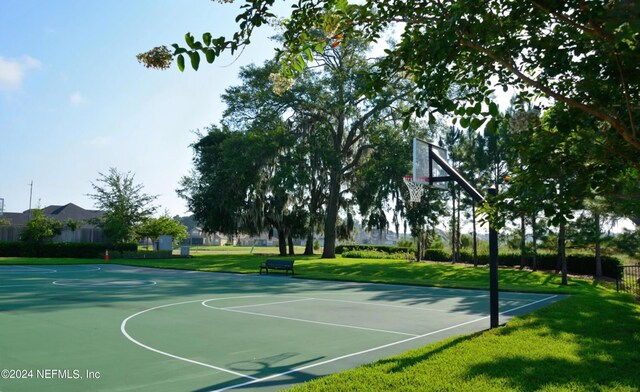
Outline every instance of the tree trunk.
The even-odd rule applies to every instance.
[[[314,248],[313,250],[314,242],[314,237],[313,232],[308,232],[305,247],[304,255],[313,255],[314,253]]]
[[[566,223],[562,222],[560,225],[558,239],[558,260],[561,266],[562,280],[561,285],[568,285],[567,276],[566,250],[566,234],[565,236],[566,228]]]
[[[422,233],[419,233],[417,239],[417,248],[416,261],[419,262],[422,260],[422,255],[423,251],[422,246],[423,241],[423,237]]]
[[[295,254],[295,250],[294,246],[293,237],[291,233],[289,233],[288,236],[288,240],[289,254],[290,256],[294,256]]]
[[[536,234],[537,227],[536,218],[536,214],[535,212],[532,216],[532,242],[533,240],[532,247],[532,270],[535,271],[537,270],[537,232]]]
[[[477,240],[476,221],[475,206],[475,202],[474,200],[472,207],[472,218],[473,240],[473,259],[474,267],[477,267],[478,263],[477,248]]]
[[[406,241],[407,235],[407,222],[408,221],[404,220],[403,225],[404,232],[403,235],[403,239],[405,239]]]
[[[336,229],[339,206],[339,202],[341,179],[341,174],[339,169],[337,170],[331,170],[330,175],[330,186],[325,223],[325,240],[322,258],[335,258],[336,233]]]
[[[594,213],[595,229],[596,240],[595,247],[596,266],[595,277],[597,278],[602,278],[602,271],[601,248],[601,229],[600,214],[597,212]]]
[[[396,220],[395,224],[396,234],[396,245],[397,243],[397,242],[400,238],[399,226],[399,222]]]
[[[526,249],[526,230],[525,221],[525,217],[524,213],[521,217],[521,226],[520,230],[521,240],[521,247],[520,266],[520,270],[524,269],[525,265]]]
[[[285,228],[281,226],[277,228],[278,230],[278,234],[279,254],[281,256],[287,256],[286,237],[286,231],[283,229]]]

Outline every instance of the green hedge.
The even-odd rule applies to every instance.
[[[103,258],[105,254],[105,250],[109,250],[111,253],[128,252],[133,252],[137,251],[137,243],[116,244],[94,243],[46,243],[38,244],[18,241],[12,242],[2,241],[0,244],[0,257],[40,257],[63,258]]]
[[[409,253],[417,251],[415,248],[395,246],[391,245],[374,245],[352,244],[343,244],[336,246],[335,251],[336,254],[343,254],[344,252],[355,251],[373,251],[382,252],[387,254],[404,253]]]
[[[399,252],[393,253],[388,253],[375,250],[351,250],[342,252],[342,257],[347,258],[354,258],[377,259],[398,259],[411,261],[415,261],[415,253],[411,252],[407,252],[403,253]]]
[[[424,254],[424,259],[431,261],[445,262],[449,261],[449,263],[452,259],[452,255],[448,252],[442,249],[427,249]]]
[[[573,254],[567,256],[567,265],[568,273],[579,275],[595,275],[595,255]],[[622,264],[620,260],[614,257],[608,256],[601,256],[603,276],[612,278],[616,278],[618,267]],[[557,254],[539,254],[536,259],[538,270],[555,270],[557,265],[558,258]],[[441,249],[428,249],[425,253],[425,260],[441,262],[451,262],[452,256],[449,252]],[[518,253],[500,253],[498,261],[500,266],[516,267],[520,265],[521,255]],[[473,254],[470,252],[461,252],[461,262],[470,264],[473,263]],[[489,265],[489,254],[478,254],[478,265]],[[532,262],[531,257],[525,257],[525,267],[532,267]]]

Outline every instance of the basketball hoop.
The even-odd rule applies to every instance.
[[[406,176],[402,179],[409,190],[409,203],[416,203],[421,201],[422,196],[424,189],[421,184],[414,182],[412,176]]]

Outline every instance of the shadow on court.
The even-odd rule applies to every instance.
[[[218,384],[214,384],[206,387],[195,390],[194,392],[210,392],[216,390],[227,388],[231,388],[235,390],[252,389],[258,387],[268,389],[279,389],[289,387],[293,384],[303,383],[317,377],[316,375],[302,371],[296,371],[271,379],[262,380],[258,383],[254,383],[244,382],[240,379]],[[281,374],[289,372],[293,368],[298,368],[324,359],[324,357],[320,357],[283,366],[278,366],[276,363],[283,359],[287,359],[292,355],[289,353],[284,353],[280,355],[260,359],[256,362],[252,362],[252,364],[258,364],[263,367],[260,372],[266,376],[270,374]],[[229,368],[239,371],[245,370],[251,370],[246,368],[234,368],[230,363]]]
[[[33,367],[49,365],[73,368],[85,363],[107,375],[96,384],[86,380],[75,389],[63,380],[54,385],[65,390],[114,390],[124,386],[153,391],[233,389],[271,391],[384,358],[448,337],[478,331],[488,327],[488,295],[486,291],[319,280],[296,279],[279,275],[245,275],[111,265],[49,266],[45,269],[0,267],[0,314],[10,335],[19,335],[21,339],[0,339],[0,348],[10,353],[9,360],[19,364],[27,360]],[[506,310],[528,305],[549,296],[505,293],[501,304]],[[394,362],[394,372],[427,360],[437,351],[417,358],[405,358]],[[51,383],[14,384],[26,390],[51,387]],[[465,335],[436,350],[444,350],[471,339]]]
[[[488,303],[487,292],[423,287],[327,281],[309,281],[277,276],[259,276],[219,273],[196,272],[129,267],[114,265],[97,265],[101,270],[83,270],[77,266],[49,266],[58,272],[39,274],[35,267],[28,273],[2,273],[6,266],[0,266],[0,309],[13,312],[56,311],[66,307],[77,309],[81,307],[112,306],[127,307],[127,303],[152,301],[185,295],[198,295],[215,296],[239,291],[246,294],[272,292],[280,294],[300,293],[301,285],[316,287],[324,292],[352,290],[375,294],[373,299],[400,303],[404,305],[426,305],[442,302],[445,297],[460,295],[456,300],[451,301],[452,311],[471,314],[486,312]],[[109,284],[110,281],[118,282],[137,281],[156,281],[156,285],[132,286]],[[77,285],[57,285],[52,283],[60,280],[81,282]],[[434,290],[443,293],[438,295]],[[93,285],[92,282],[103,283]]]

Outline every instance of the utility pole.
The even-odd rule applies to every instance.
[[[30,184],[30,189],[29,206],[29,220],[31,220],[32,214],[31,208],[32,200],[33,183],[33,179]]]

